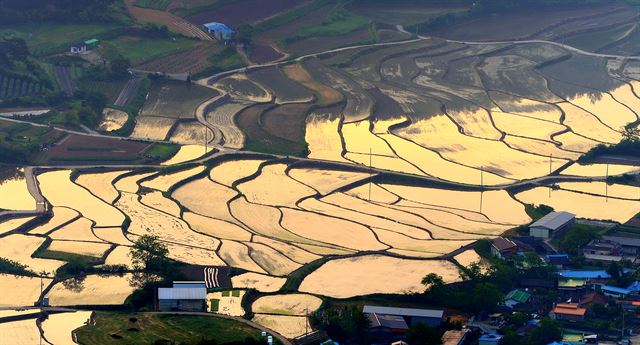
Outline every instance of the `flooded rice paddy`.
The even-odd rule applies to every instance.
[[[548,77],[549,71],[537,65],[562,55],[562,51],[501,46],[465,47],[454,43],[430,49],[431,40],[413,43],[418,50],[400,55],[401,47],[374,47],[369,54],[315,58],[282,69],[270,68],[258,73],[238,73],[214,82],[216,87],[228,94],[227,106],[206,113],[222,134],[218,149],[260,151],[260,145],[282,144],[282,156],[251,153],[247,156],[218,154],[209,162],[179,166],[209,153],[199,144],[204,127],[175,125],[175,119],[158,116],[139,116],[132,137],[163,140],[172,138],[185,143],[175,156],[157,166],[142,168],[67,170],[44,169],[37,174],[38,185],[49,206],[46,217],[31,216],[0,221],[0,256],[23,263],[33,271],[49,277],[66,262],[43,257],[41,252],[90,256],[100,265],[132,265],[128,247],[142,235],[155,235],[169,249],[169,257],[184,264],[232,267],[232,291],[210,293],[207,300],[216,299],[219,313],[237,316],[252,314],[254,321],[291,338],[305,333],[309,325],[305,315],[319,308],[325,297],[338,299],[380,293],[397,294],[422,292],[425,288],[419,281],[428,273],[439,273],[447,283],[461,281],[459,269],[482,260],[472,247],[478,239],[495,237],[532,221],[524,206],[545,204],[584,218],[625,222],[640,211],[640,188],[603,182],[601,177],[640,172],[640,166],[574,163],[581,155],[597,145],[617,143],[622,139],[622,127],[637,120],[640,101],[630,81],[612,77],[608,88],[561,74]],[[46,294],[54,306],[122,304],[133,291],[130,273],[56,282]],[[0,276],[1,285],[13,287],[8,297],[0,296],[0,304],[32,305],[40,296],[40,278]],[[23,177],[0,183],[0,195],[16,195],[10,200],[0,197],[0,210],[32,210],[36,206]],[[57,341],[66,341],[71,328],[85,321],[87,315],[74,313],[48,320],[42,329]],[[232,122],[247,108],[260,101],[255,123]],[[292,272],[308,268],[298,287],[280,293]],[[244,288],[273,294],[259,298],[243,309]],[[310,114],[296,114],[296,120],[275,122],[270,116],[289,116],[283,109],[302,109]],[[309,162],[287,157],[292,147],[303,147]],[[22,330],[26,342],[33,337],[30,323],[11,326]],[[559,180],[550,188],[542,177],[550,175]],[[536,183],[510,189],[525,179]],[[474,66],[460,62],[462,58],[473,58]],[[597,181],[578,180],[574,177],[601,178]]]

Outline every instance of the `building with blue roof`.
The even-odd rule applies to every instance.
[[[609,279],[611,278],[610,274],[605,271],[607,270],[564,270],[558,272],[558,275],[563,278],[570,279]]]
[[[631,294],[632,292],[631,290],[624,288],[620,288],[615,286],[605,285],[596,285],[594,286],[595,290],[600,289],[603,294],[607,296],[618,298],[624,298]]]
[[[222,23],[212,22],[210,23],[203,24],[203,28],[211,35],[218,40],[227,43],[236,39],[238,33],[233,29]]]
[[[635,281],[626,288],[632,292],[640,292],[640,283],[639,281]]]

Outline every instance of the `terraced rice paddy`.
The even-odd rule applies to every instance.
[[[162,165],[174,165],[183,163],[197,159],[212,151],[214,149],[211,147],[199,145],[183,145],[175,155],[166,161],[162,162]]]
[[[158,166],[132,167],[121,170],[94,169],[82,171],[43,169],[36,178],[53,214],[44,224],[24,225],[33,217],[0,222],[0,255],[25,264],[33,271],[51,273],[66,262],[32,255],[46,242],[45,253],[77,254],[103,260],[105,265],[132,265],[128,247],[142,235],[154,235],[167,246],[170,258],[185,264],[232,267],[232,291],[209,293],[208,302],[210,310],[239,317],[251,311],[254,321],[290,337],[302,335],[309,325],[305,315],[319,308],[324,297],[340,299],[366,295],[416,293],[426,289],[419,281],[428,273],[438,273],[448,283],[460,281],[459,269],[481,260],[471,245],[480,238],[493,238],[532,221],[524,206],[544,204],[591,219],[625,222],[640,211],[640,190],[636,187],[604,183],[602,177],[639,172],[639,166],[607,164],[580,165],[574,161],[596,145],[618,143],[622,138],[621,127],[638,119],[637,83],[611,76],[603,60],[593,57],[557,59],[570,51],[550,45],[463,45],[432,38],[408,43],[340,51],[286,65],[243,70],[211,81],[209,86],[163,83],[155,85],[134,127],[131,137],[173,141],[183,145],[175,156]],[[51,305],[121,304],[133,290],[125,276],[90,276],[77,284],[56,283],[48,293]],[[39,295],[39,278],[0,278],[0,283],[27,287],[0,302],[30,305]],[[0,190],[19,197],[9,202],[0,198],[1,209],[31,209],[35,207],[23,181],[0,186]],[[220,150],[213,159],[177,166],[205,155],[204,141]],[[246,311],[241,303],[246,289],[262,292]],[[293,289],[287,281],[293,272],[306,274]],[[565,69],[580,63],[584,76]],[[85,316],[69,315],[69,328]],[[172,89],[190,97],[183,105]],[[550,175],[557,180],[551,188],[543,177]],[[576,181],[577,177],[601,179],[590,182]],[[507,188],[530,178],[517,189]]]
[[[17,307],[22,306],[30,306],[40,298],[41,279],[36,277],[30,277],[7,274],[2,274],[0,277],[0,284],[3,288],[3,294],[0,295],[0,307],[9,307],[13,306]],[[42,282],[46,288],[53,280],[48,278],[43,278]]]
[[[241,288],[254,289],[261,292],[274,292],[279,290],[284,284],[286,280],[285,278],[271,277],[271,276],[255,273],[250,272],[235,276],[231,278],[233,287],[236,288]]]
[[[72,331],[88,323],[90,317],[92,313],[91,311],[75,311],[77,312],[72,312],[56,314],[51,314],[42,324],[43,335],[47,341],[53,344],[70,344],[74,342],[72,335]]]
[[[16,169],[14,175],[6,179],[0,178],[0,204],[0,209],[11,210],[34,210],[36,206],[35,200],[28,191],[26,181],[22,172]]]
[[[77,284],[63,284],[64,282],[56,283],[46,295],[49,299],[51,305],[60,306],[87,305],[114,305],[123,304],[126,298],[135,290],[130,284],[131,274],[125,274],[122,276],[109,276],[89,275]]]
[[[98,128],[103,131],[110,132],[115,131],[120,129],[124,126],[127,121],[129,117],[127,113],[118,109],[108,108],[103,109],[103,116]]]
[[[0,332],[4,339],[11,339],[11,343],[17,345],[24,345],[39,344],[41,340],[40,332],[34,319],[27,319],[29,320],[24,320],[2,323],[0,323]]]
[[[421,292],[426,288],[420,284],[421,277],[429,273],[437,273],[448,283],[456,281],[460,279],[457,269],[450,263],[446,261],[428,261],[400,259],[377,255],[370,255],[350,258],[333,260],[326,263],[306,277],[300,286],[300,291],[338,298],[345,298],[376,293],[404,293]],[[395,284],[387,284],[392,280]],[[396,268],[402,266],[402,271]]]
[[[595,219],[610,220],[622,223],[627,221],[637,214],[640,207],[640,201],[636,201],[607,197],[600,195],[586,194],[582,192],[576,192],[562,189],[549,191],[549,187],[539,187],[516,194],[516,198],[525,203],[539,205],[541,204],[548,205],[556,209],[564,210],[573,213],[578,217]]]
[[[133,131],[130,137],[134,138],[154,140],[165,140],[170,130],[175,123],[175,119],[162,117],[148,116],[138,116],[136,119],[136,123]]]

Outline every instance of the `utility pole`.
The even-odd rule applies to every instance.
[[[551,152],[549,159],[549,175],[551,175],[552,171],[552,161],[553,155]]]
[[[369,203],[371,200],[372,182],[372,150],[370,146],[369,155],[369,178],[370,176],[369,182],[369,186],[368,195]]]
[[[609,169],[609,165],[607,162],[606,169],[605,187],[605,202],[608,202],[608,185]]]

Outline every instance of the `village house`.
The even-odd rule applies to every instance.
[[[363,314],[376,314],[377,317],[384,316],[394,316],[403,318],[408,326],[418,323],[422,323],[433,328],[440,326],[443,321],[444,311],[442,310],[421,309],[388,307],[373,306],[365,305],[363,309]]]
[[[470,329],[464,329],[460,330],[452,330],[446,331],[443,335],[441,339],[442,345],[463,345],[467,339],[470,332]]]
[[[504,305],[510,308],[513,308],[520,304],[527,303],[531,298],[531,294],[525,291],[518,289],[516,289],[509,292],[505,297],[504,301]]]
[[[546,263],[555,267],[558,269],[562,269],[567,268],[567,267],[572,265],[572,263],[568,255],[566,254],[549,254],[545,255],[544,260]]]
[[[603,283],[612,277],[604,270],[565,270],[557,272],[558,278],[558,289],[569,290],[583,289],[592,283]]]
[[[549,313],[549,317],[554,320],[571,321],[583,321],[587,310],[578,306],[578,304],[570,303],[558,303]]]
[[[562,234],[575,225],[575,215],[571,213],[562,211],[563,212],[551,212],[529,226],[530,236],[545,239],[556,237]]]
[[[516,243],[509,239],[501,237],[499,237],[491,240],[491,254],[496,257],[500,258],[504,258],[511,257],[517,255],[518,249]]]
[[[158,288],[158,310],[163,311],[205,311],[206,307],[206,301],[207,289],[204,281],[174,281],[172,288]]]
[[[587,262],[594,263],[601,263],[620,262],[624,260],[627,260],[633,263],[636,259],[635,256],[625,256],[623,248],[621,244],[613,241],[601,239],[594,239],[587,244],[583,249],[583,255]]]

